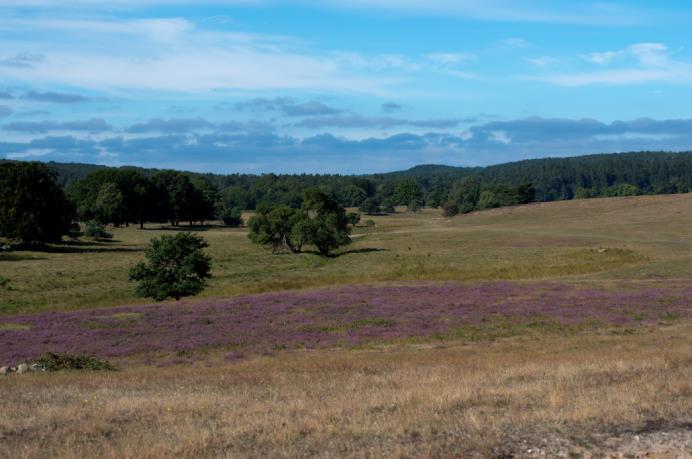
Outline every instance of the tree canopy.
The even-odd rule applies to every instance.
[[[23,243],[50,242],[60,241],[63,235],[67,234],[70,229],[74,213],[72,205],[68,202],[62,189],[57,183],[54,176],[44,164],[33,162],[1,162],[0,167],[0,236]]]
[[[202,238],[187,232],[182,232],[174,235],[166,235],[153,239],[145,250],[146,262],[141,262],[132,267],[130,271],[130,280],[139,282],[134,291],[137,296],[153,298],[158,302],[170,297],[177,299],[183,297],[197,294],[203,290],[207,279],[211,277],[211,258],[203,253],[203,249],[208,247],[208,243]]]

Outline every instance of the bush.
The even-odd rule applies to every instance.
[[[69,227],[68,230],[67,235],[72,241],[76,240],[81,236],[83,235],[79,223],[75,222],[71,222]]]
[[[12,290],[10,289],[12,289],[10,285],[10,279],[2,276],[0,276],[0,289]]]
[[[408,212],[413,213],[415,213],[421,210],[422,206],[422,202],[416,199],[415,199],[413,200],[412,200],[408,203],[407,208]]]
[[[347,218],[349,222],[349,224],[355,227],[360,221],[361,217],[360,213],[351,212],[347,214]]]
[[[86,223],[85,228],[84,235],[91,238],[98,239],[110,239],[114,236],[111,233],[107,232],[105,226],[101,223],[95,220],[93,220]]]
[[[447,217],[451,217],[456,216],[459,212],[459,208],[456,202],[450,202],[452,201],[445,203],[443,206],[443,216]]]
[[[140,282],[135,289],[136,296],[153,298],[157,301],[162,301],[167,298],[172,297],[177,300],[184,296],[194,295],[202,291],[206,284],[206,279],[211,277],[211,258],[204,254],[203,249],[208,247],[208,243],[202,238],[186,231],[172,236],[166,235],[153,239],[145,251],[147,263],[141,262],[132,267],[130,271],[130,280]]]
[[[374,220],[370,219],[369,219],[364,222],[367,227],[372,228],[376,226],[376,222]]]
[[[380,207],[378,201],[374,198],[368,198],[364,200],[359,208],[359,211],[363,212],[369,215],[378,214],[380,211]]]
[[[86,355],[75,355],[65,354],[47,353],[33,363],[36,364],[46,371],[76,370],[93,371],[113,371],[118,369],[106,360],[100,359],[94,356]]]
[[[224,225],[232,227],[237,227],[242,226],[243,222],[242,215],[240,209],[236,208],[224,208],[221,213],[220,217],[224,223]]]

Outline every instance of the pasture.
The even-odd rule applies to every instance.
[[[355,228],[352,243],[327,259],[312,253],[277,255],[248,241],[245,228],[191,227],[210,242],[214,276],[201,296],[157,304],[134,297],[126,275],[152,237],[180,230],[158,225],[113,229],[113,242],[84,241],[49,247],[47,251],[0,253],[0,365],[46,352],[93,352],[122,368],[114,373],[33,374],[1,378],[0,456],[166,457],[171,456],[432,456],[575,456],[622,451],[674,457],[690,453],[692,338],[690,323],[692,284],[692,194],[539,203],[443,218],[438,210],[362,217],[375,223]]]

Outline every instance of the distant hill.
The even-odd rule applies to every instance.
[[[203,176],[223,193],[229,190],[238,195],[253,195],[238,198],[249,203],[267,201],[292,204],[304,188],[319,186],[340,194],[347,188],[357,187],[365,191],[367,195],[384,194],[398,181],[404,178],[411,178],[418,184],[428,205],[440,205],[456,181],[465,176],[475,177],[484,189],[502,189],[530,183],[536,188],[536,200],[541,201],[616,195],[625,187],[628,193],[649,194],[682,193],[692,191],[692,152],[673,153],[667,152],[633,152],[629,153],[603,154],[571,157],[533,159],[482,167],[459,167],[431,164],[419,165],[403,171],[362,175],[272,174],[257,175],[245,174],[211,174],[187,173],[192,176]],[[87,164],[48,162],[48,167],[57,174],[60,183],[67,187],[74,182],[105,166]],[[137,168],[147,175],[153,175],[158,169]]]

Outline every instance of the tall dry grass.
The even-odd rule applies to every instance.
[[[627,442],[639,431],[654,430],[673,432],[689,429],[692,405],[692,342],[689,323],[625,336],[587,334],[560,338],[520,338],[442,348],[418,347],[381,349],[376,351],[332,351],[285,353],[234,364],[212,363],[210,367],[129,368],[109,374],[41,374],[0,378],[0,457],[449,457],[526,455],[529,448],[538,448],[550,457],[561,454],[579,457],[589,451],[604,455],[608,436]],[[684,447],[670,454],[685,455]]]

